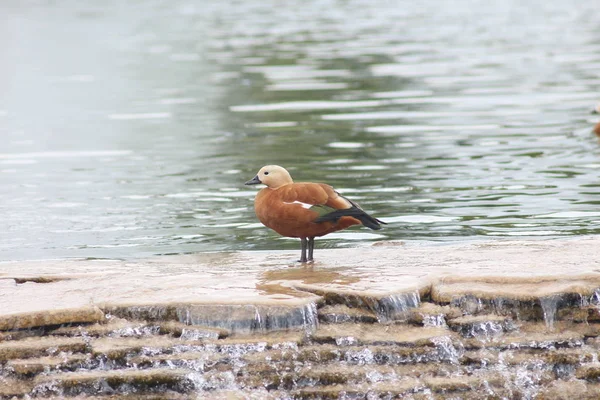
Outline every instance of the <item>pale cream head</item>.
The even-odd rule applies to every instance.
[[[276,165],[268,165],[261,168],[258,173],[257,176],[260,182],[271,188],[275,189],[287,184],[294,183],[288,171],[284,168],[280,166]]]

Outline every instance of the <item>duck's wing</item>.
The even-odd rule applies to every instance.
[[[282,198],[284,203],[301,205],[304,208],[316,213],[313,222],[319,223],[328,221],[336,223],[343,217],[351,217],[360,221],[363,225],[376,230],[381,228],[380,224],[385,224],[384,222],[372,217],[362,210],[359,205],[341,195],[330,186],[325,184],[311,183],[297,183],[289,187]]]

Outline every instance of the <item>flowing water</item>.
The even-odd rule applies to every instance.
[[[448,240],[514,236],[549,237],[598,233],[600,147],[590,131],[597,119],[589,112],[600,99],[600,23],[595,1],[478,2],[298,1],[243,1],[199,2],[183,1],[80,2],[10,1],[1,4],[0,118],[0,260],[60,257],[140,257],[149,255],[220,250],[298,248],[296,241],[281,239],[258,224],[251,208],[255,190],[242,186],[265,163],[286,165],[297,180],[326,181],[390,224],[381,232],[356,229],[335,234],[317,246],[346,246],[382,239]]]
[[[317,307],[306,307],[303,320],[288,318],[297,328],[282,332],[279,325],[263,325],[258,311],[254,312],[244,305],[223,306],[222,313],[200,308],[192,311],[197,319],[220,320],[220,328],[187,325],[189,316],[175,314],[167,307],[116,307],[111,310],[88,307],[70,316],[72,321],[86,321],[61,327],[48,320],[41,326],[0,332],[0,399],[35,398],[69,398],[92,395],[99,399],[393,399],[595,399],[600,390],[598,354],[600,350],[599,309],[592,305],[598,291],[591,295],[569,294],[555,297],[552,311],[542,300],[519,301],[508,307],[496,306],[492,315],[489,299],[475,299],[483,307],[477,315],[471,315],[465,306],[438,303],[431,297],[417,301],[408,308],[401,302],[388,303],[389,310],[366,307],[348,307],[342,303],[356,301],[350,296],[338,296]],[[391,309],[396,318],[388,318]]]

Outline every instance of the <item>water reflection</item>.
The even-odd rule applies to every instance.
[[[0,234],[0,259],[63,257],[137,257],[156,254],[239,249],[295,249],[295,242],[282,239],[258,225],[252,211],[253,194],[242,186],[261,164],[284,164],[298,180],[326,181],[390,223],[379,235],[369,235],[358,229],[347,231],[318,246],[354,245],[358,242],[385,239],[452,240],[459,237],[580,235],[598,233],[598,143],[591,133],[590,108],[598,102],[600,50],[594,1],[586,1],[570,6],[557,1],[541,2],[534,7],[510,3],[478,5],[464,0],[450,6],[432,1],[417,8],[381,1],[340,3],[309,2],[301,7],[253,1],[207,4],[138,2],[120,5],[67,2],[56,4],[30,1],[3,4],[0,8],[4,55],[0,65],[0,213],[6,227]]]

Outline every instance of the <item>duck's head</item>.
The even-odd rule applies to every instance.
[[[288,171],[284,168],[280,166],[274,165],[268,165],[261,168],[256,176],[252,180],[245,182],[245,185],[264,184],[269,188],[276,189],[287,184],[294,183]]]

